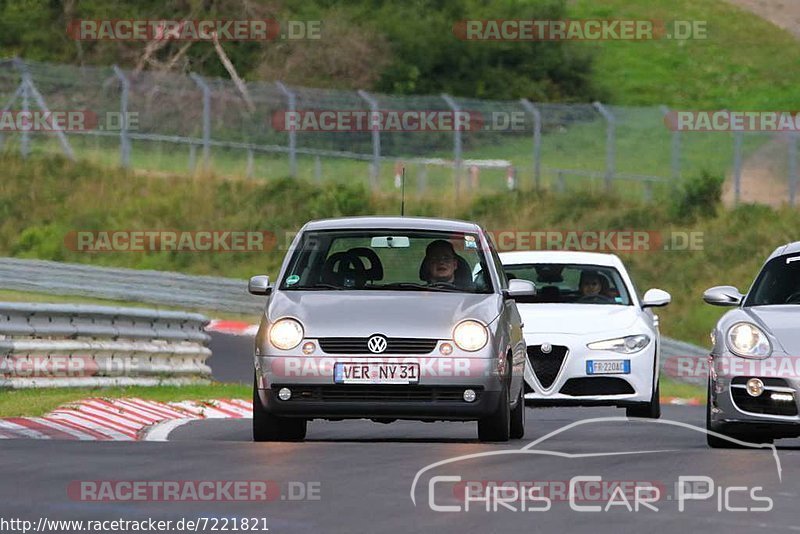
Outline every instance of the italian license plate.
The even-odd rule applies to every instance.
[[[614,374],[630,374],[631,371],[630,360],[588,360],[586,363],[586,374],[589,375]]]
[[[412,384],[419,382],[420,369],[418,363],[349,363],[337,362],[334,366],[334,382],[342,384]]]

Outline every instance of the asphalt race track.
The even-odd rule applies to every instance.
[[[386,425],[367,421],[311,422],[305,443],[256,444],[250,441],[250,420],[202,420],[174,429],[166,442],[88,442],[0,440],[1,508],[24,520],[55,519],[207,520],[196,531],[210,531],[215,518],[220,531],[223,519],[256,518],[271,532],[438,532],[668,532],[672,534],[703,529],[730,532],[752,532],[766,527],[776,532],[800,532],[797,503],[800,496],[800,440],[777,441],[778,449],[710,450],[703,434],[704,408],[665,405],[662,422],[627,421],[622,410],[610,408],[527,409],[526,439],[502,444],[478,444],[475,423],[436,423],[398,422]],[[74,490],[79,481],[272,481],[268,501],[180,501],[84,499]],[[215,336],[215,356],[211,361],[216,373],[235,381],[240,357],[249,363],[238,342],[251,343],[250,339]],[[634,509],[636,492],[628,490],[612,499],[613,487],[633,483],[658,489],[658,497]],[[465,503],[463,487],[481,488],[500,482],[523,489],[521,496],[508,489],[505,493],[477,492]],[[424,470],[431,463],[479,453],[491,454],[468,457]],[[677,487],[678,477],[695,477],[696,485]],[[601,481],[585,483],[574,477],[599,476]],[[543,487],[543,493],[524,491],[534,483]],[[459,511],[434,511],[430,505],[451,507]],[[582,506],[600,506],[600,511],[575,510]],[[571,481],[575,484],[571,501],[567,490]],[[613,420],[586,421],[593,418],[620,418]],[[704,498],[687,496],[693,491]]]

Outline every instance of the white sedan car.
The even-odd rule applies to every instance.
[[[660,342],[658,318],[650,308],[668,305],[672,297],[661,289],[651,289],[640,299],[625,267],[617,255],[571,251],[526,251],[501,253],[500,258],[509,279],[517,278],[534,282],[537,288],[536,296],[516,299],[523,322],[529,364],[525,369],[526,399],[531,405],[606,405],[625,407],[627,417],[660,418],[659,374]]]

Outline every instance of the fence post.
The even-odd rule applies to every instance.
[[[191,73],[190,76],[201,89],[203,93],[203,165],[205,170],[209,169],[210,149],[211,123],[210,112],[210,89],[202,77],[195,73]]]
[[[675,189],[680,181],[681,175],[681,133],[676,124],[671,134],[671,179],[671,188]],[[662,105],[660,108],[666,120],[671,110],[666,106]]]
[[[541,185],[541,113],[529,100],[524,98],[520,100],[523,107],[532,114],[534,120],[533,125],[533,170],[535,190],[539,192]]]
[[[425,163],[421,163],[418,165],[417,186],[417,191],[419,195],[423,195],[427,188],[427,166]]]
[[[455,196],[458,200],[460,192],[462,167],[463,166],[462,157],[462,137],[460,123],[454,116],[453,125],[454,123],[454,178]],[[460,113],[460,109],[456,102],[446,93],[442,93],[441,96],[445,101],[452,111],[456,114]]]
[[[14,94],[7,102],[5,106],[0,111],[0,113],[4,114],[8,112],[15,101],[21,96],[25,86],[24,82],[21,82]],[[0,128],[0,149],[2,149],[4,142],[4,137],[3,132]]]
[[[789,160],[788,164],[789,176],[789,204],[791,207],[795,207],[795,202],[797,189],[798,175],[797,148],[797,132],[789,132]]]
[[[253,177],[254,167],[254,153],[252,149],[247,149],[247,157],[246,178],[250,179]]]
[[[130,165],[130,153],[131,149],[130,140],[128,136],[128,104],[130,84],[124,73],[117,65],[113,65],[113,69],[121,84],[120,109],[122,122],[120,132],[120,163],[123,168],[128,168]]]
[[[556,188],[558,193],[564,193],[566,190],[566,184],[565,180],[564,173],[562,170],[558,170],[557,173],[557,184]]]
[[[380,140],[380,122],[378,102],[370,95],[366,91],[358,90],[358,95],[370,106],[370,127],[372,139],[373,159],[372,171],[370,176],[371,180],[371,186],[374,190],[377,187],[380,170],[381,145]]]
[[[740,202],[741,192],[742,157],[743,132],[737,130],[734,134],[734,202],[737,206]]]
[[[49,109],[42,96],[36,88],[26,65],[18,57],[13,60],[16,68],[20,71],[24,87],[22,92],[23,104],[23,111],[28,112],[30,107],[29,98],[32,97],[40,109],[47,115],[51,114]],[[63,151],[68,158],[74,161],[75,156],[63,130],[56,129],[55,132]],[[30,152],[29,145],[29,132],[23,128],[21,151],[24,157]]]
[[[607,123],[606,136],[606,162],[605,185],[606,191],[610,192],[612,188],[612,181],[614,178],[616,170],[615,157],[615,138],[616,120],[612,113],[604,106],[599,102],[592,103],[596,109],[605,119]]]
[[[288,134],[289,136],[289,171],[291,177],[296,177],[297,171],[296,144],[296,130],[292,122],[293,126],[289,128]],[[287,97],[287,105],[289,113],[294,113],[296,110],[296,95],[291,91],[281,82],[275,82],[277,88]]]

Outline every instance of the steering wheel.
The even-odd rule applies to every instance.
[[[614,299],[610,297],[604,295],[598,294],[593,295],[585,295],[579,298],[577,302],[582,303],[596,303],[600,304],[609,303],[613,303]]]
[[[788,296],[785,301],[786,304],[789,304],[800,303],[800,291],[796,291]]]

